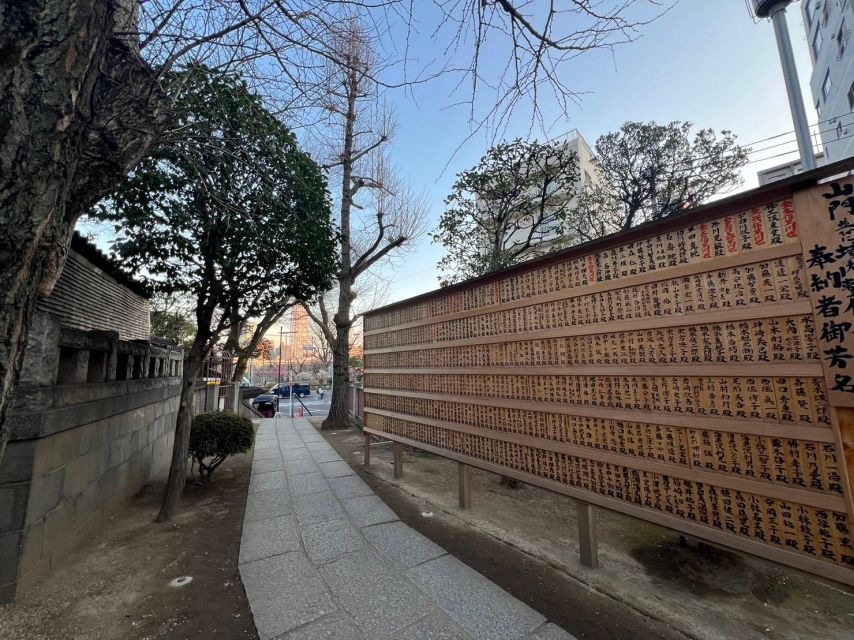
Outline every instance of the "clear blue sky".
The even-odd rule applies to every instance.
[[[752,143],[793,129],[772,25],[767,21],[753,24],[742,0],[681,0],[659,20],[644,28],[640,40],[617,49],[614,55],[604,51],[588,52],[563,67],[564,81],[578,92],[589,92],[570,113],[568,119],[553,125],[548,138],[577,128],[592,146],[599,135],[617,129],[625,120],[654,121],[690,120],[700,127],[734,130],[741,143]],[[413,98],[393,94],[399,127],[393,156],[415,187],[423,187],[430,200],[430,226],[435,226],[456,173],[475,164],[489,145],[484,134],[476,137],[451,159],[457,146],[468,134],[466,109],[447,109],[452,102],[450,81],[440,80],[415,90]],[[404,257],[385,269],[390,286],[388,303],[437,288],[436,264],[444,252],[425,237]],[[811,67],[800,11],[800,1],[789,7],[789,25],[811,124],[817,120],[807,85]],[[746,166],[744,189],[756,186],[756,171],[798,157],[796,153]],[[751,156],[754,160],[797,149],[794,142]],[[526,122],[517,122],[506,136],[527,135]],[[791,136],[754,145],[755,149],[795,138]],[[430,54],[425,44],[424,59]]]

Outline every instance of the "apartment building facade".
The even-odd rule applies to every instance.
[[[819,115],[819,132],[826,162],[834,162],[854,155],[854,41],[851,36],[854,25],[854,0],[803,0],[801,8],[804,26],[813,66],[810,82],[813,103]]]
[[[596,164],[596,155],[586,140],[578,130],[573,130],[562,140],[553,140],[554,144],[561,144],[576,154],[578,161],[578,181],[576,182],[573,195],[569,195],[571,204],[578,196],[584,187],[599,180],[599,170]],[[542,242],[524,255],[533,257],[545,251],[549,251],[562,237],[557,227],[554,226],[545,230],[545,236]],[[519,231],[513,239],[523,240],[524,232]]]

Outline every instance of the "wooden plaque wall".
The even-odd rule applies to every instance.
[[[649,228],[646,236],[613,237],[606,247],[527,265],[368,314],[365,320],[365,426],[371,432],[725,545],[854,585],[851,488],[854,382],[854,183],[847,181],[814,186],[748,209],[735,204],[731,211],[706,210]]]

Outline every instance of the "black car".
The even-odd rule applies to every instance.
[[[290,387],[292,386],[287,383],[280,383],[271,389],[271,393],[272,393],[282,398],[290,398]],[[310,386],[307,384],[297,384],[293,384],[293,391],[295,396],[301,398],[310,395]]]
[[[267,418],[273,418],[278,408],[279,400],[278,396],[269,394],[261,395],[254,398],[251,403],[256,410],[263,416]]]

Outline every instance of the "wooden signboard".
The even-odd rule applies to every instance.
[[[685,532],[690,535],[784,563],[849,584],[854,584],[854,543],[851,538],[854,443],[854,180],[847,179],[779,192],[756,207],[755,195],[607,240],[592,249],[580,248],[370,313],[365,317],[365,431]]]

